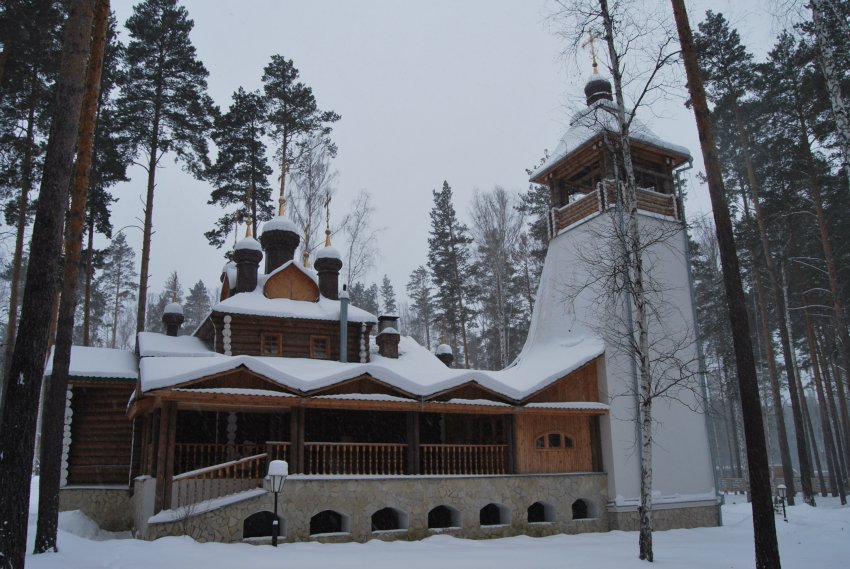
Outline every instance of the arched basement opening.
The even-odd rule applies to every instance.
[[[527,511],[528,523],[550,523],[555,521],[555,510],[553,506],[547,503],[538,501],[529,506]]]
[[[482,527],[491,526],[506,525],[510,524],[510,510],[502,504],[490,503],[483,507],[479,513],[479,522]]]
[[[586,519],[594,517],[591,505],[583,499],[577,499],[572,505],[572,520]]]
[[[400,530],[404,530],[408,529],[408,516],[406,513],[391,507],[387,507],[373,513],[371,517],[371,527],[373,532]]]
[[[350,533],[350,518],[346,515],[333,510],[324,510],[314,515],[310,521],[310,536],[323,534],[338,533]]]
[[[274,518],[273,512],[269,511],[261,511],[248,516],[243,522],[243,539],[263,537],[271,537]],[[280,527],[279,537],[286,537],[286,527],[285,522],[282,517],[278,516]]]
[[[457,528],[461,527],[461,519],[460,512],[452,507],[441,505],[429,510],[428,517],[428,529],[438,529]]]

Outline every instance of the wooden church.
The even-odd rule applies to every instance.
[[[261,542],[269,539],[274,496],[263,485],[270,460],[287,460],[290,474],[278,502],[283,540],[417,539],[439,531],[472,538],[628,529],[637,524],[633,400],[624,394],[634,378],[629,367],[586,322],[581,300],[570,310],[557,293],[561,284],[582,267],[571,255],[591,223],[611,223],[605,212],[614,207],[617,169],[609,147],[612,132],[603,115],[611,100],[608,82],[596,77],[586,88],[588,107],[579,114],[556,152],[531,177],[551,189],[550,243],[528,339],[518,359],[502,371],[454,369],[451,350],[443,344],[433,353],[398,332],[395,315],[374,315],[351,305],[339,280],[342,258],[327,240],[310,269],[293,258],[300,241],[296,228],[283,214],[264,224],[258,241],[249,235],[236,244],[232,261],[223,268],[221,299],[192,335],[177,335],[183,320],[181,305],[172,302],[164,312],[167,334],[140,332],[135,352],[75,346],[72,353],[63,454],[62,508],[82,510],[108,529],[131,529],[141,538],[188,534],[200,540]],[[674,406],[665,417],[662,456],[656,465],[658,528],[718,524],[719,514],[703,416]],[[639,209],[657,223],[681,225],[673,171],[689,160],[688,151],[660,141],[642,126],[634,131],[632,146],[640,176]],[[686,266],[673,260],[670,269],[687,290]],[[689,298],[674,299],[689,307]]]

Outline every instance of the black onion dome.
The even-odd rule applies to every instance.
[[[594,75],[585,85],[584,90],[586,97],[587,105],[590,106],[597,102],[602,100],[613,101],[612,90],[611,84],[608,80],[597,75]]]

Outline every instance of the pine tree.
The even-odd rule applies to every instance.
[[[209,203],[223,208],[236,205],[236,210],[221,217],[216,223],[216,228],[204,233],[211,244],[220,248],[239,221],[251,222],[254,236],[260,222],[270,219],[274,212],[271,200],[272,189],[268,179],[272,172],[266,154],[266,147],[263,141],[267,128],[267,106],[265,100],[259,92],[246,92],[241,87],[232,95],[233,101],[228,112],[216,118],[212,137],[218,149],[216,161],[208,171],[208,175],[214,186]]]
[[[434,303],[431,288],[430,274],[424,266],[420,265],[411,274],[407,286],[407,293],[411,300],[410,309],[412,313],[410,327],[412,336],[421,344],[430,350],[432,346],[431,330],[434,316]]]
[[[335,156],[336,148],[328,136],[332,129],[331,124],[339,120],[340,116],[332,111],[320,111],[311,88],[298,80],[299,73],[292,60],[288,60],[280,55],[273,55],[270,62],[265,68],[262,80],[269,113],[268,117],[277,147],[277,154],[281,164],[280,181],[280,204],[282,208],[285,197],[286,181],[290,168],[304,152],[312,150],[318,145],[325,146],[331,156]]]
[[[429,245],[428,264],[436,290],[436,317],[444,320],[452,336],[454,354],[458,354],[458,336],[462,341],[464,356],[464,367],[469,368],[469,355],[468,328],[470,321],[469,306],[473,293],[469,245],[472,241],[468,234],[468,228],[458,220],[452,201],[452,189],[445,180],[440,191],[433,191],[434,205],[430,213],[431,223],[428,241]]]
[[[379,313],[378,292],[378,287],[374,283],[367,288],[362,282],[356,282],[349,288],[350,300],[351,304],[376,315]]]
[[[382,311],[383,314],[398,314],[398,309],[394,289],[389,277],[385,274],[380,288],[380,292],[383,310]]]
[[[120,102],[132,134],[132,139],[146,159],[147,182],[137,314],[137,331],[142,331],[146,323],[146,310],[153,217],[153,204],[156,170],[164,155],[172,151],[189,172],[200,178],[208,167],[207,138],[215,111],[211,100],[206,93],[208,72],[197,56],[189,36],[194,24],[184,7],[177,5],[177,0],[147,0],[134,7],[134,13],[125,24],[131,38],[126,51],[126,73]]]
[[[62,7],[58,3],[32,0],[4,4],[5,9],[2,15],[2,26],[8,33],[8,42],[4,40],[2,84],[0,82],[0,195],[7,201],[4,208],[6,223],[16,227],[16,232],[7,324],[5,333],[6,345],[3,356],[3,377],[10,362],[17,330],[24,256],[26,231],[33,212],[29,198],[34,185],[40,178],[52,103],[55,96],[54,85],[58,68],[61,32],[64,15]],[[4,398],[5,389],[0,389],[0,409]]]
[[[134,298],[134,293],[136,289],[135,254],[127,242],[124,233],[119,232],[112,241],[110,245],[104,252],[103,269],[97,279],[96,288],[103,290],[108,300],[107,304],[110,308],[110,331],[108,342],[109,347],[115,348],[119,321],[121,315],[128,301]]]
[[[94,236],[95,232],[111,237],[112,231],[110,216],[110,206],[116,199],[109,193],[109,188],[121,181],[127,181],[126,170],[133,160],[132,149],[126,123],[121,118],[115,97],[125,49],[118,39],[115,15],[110,15],[100,92],[87,206],[85,223],[87,236],[87,245],[84,252],[85,261],[81,319],[75,320],[81,322],[82,338],[74,340],[87,346],[92,344],[92,316],[97,310],[93,306],[97,301],[92,298],[98,293],[93,290],[95,263]]]
[[[157,296],[155,301],[148,311],[145,329],[151,331],[165,333],[165,328],[162,319],[166,306],[170,303],[175,302],[182,304],[183,300],[183,290],[176,271],[173,271],[166,280],[163,291]]]
[[[717,146],[694,40],[684,0],[671,0],[682,51],[688,86],[699,132],[714,216],[732,334],[744,421],[750,488],[752,495],[756,569],[777,569],[781,568],[771,496],[770,480],[761,405],[745,300],[732,225],[717,153]]]
[[[190,290],[184,306],[184,316],[185,320],[180,332],[186,334],[190,334],[199,327],[210,311],[211,305],[209,291],[200,279]]]
[[[21,311],[21,321],[7,377],[17,379],[7,382],[5,388],[6,399],[0,414],[0,476],[5,488],[0,497],[0,566],[24,567],[30,491],[40,387],[43,379],[55,285],[59,281],[62,234],[68,202],[74,155],[80,123],[81,108],[92,35],[92,24],[95,0],[73,2],[65,28],[60,70],[31,244],[30,253],[38,262],[29,264]]]

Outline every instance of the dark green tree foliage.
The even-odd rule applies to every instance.
[[[378,286],[374,283],[367,288],[362,282],[356,282],[349,288],[350,299],[351,305],[355,306],[373,314],[377,315],[379,311]]]
[[[209,291],[200,279],[190,290],[184,306],[184,323],[181,329],[181,334],[191,334],[203,321],[210,312],[211,304]]]
[[[380,290],[382,310],[382,314],[397,314],[398,310],[394,288],[386,273],[383,278]]]
[[[339,120],[340,116],[336,112],[319,110],[311,88],[298,80],[299,73],[292,60],[288,60],[280,55],[273,55],[270,62],[265,68],[262,80],[268,109],[268,118],[277,147],[277,155],[281,163],[280,195],[285,197],[285,183],[290,169],[303,153],[318,144],[325,145],[328,149],[330,156],[336,156],[336,147],[328,137],[332,129],[331,124]]]
[[[90,329],[89,345],[108,347],[108,336],[105,331],[106,327],[111,323],[111,315],[108,292],[102,288],[101,284],[95,275],[104,268],[106,250],[97,250],[92,253],[92,265],[93,277],[90,288],[89,308],[88,313]],[[85,286],[88,251],[84,249],[83,254],[84,265],[80,273],[77,289],[78,299],[76,303],[76,310],[73,345],[83,345],[84,331],[84,304]],[[134,287],[135,272],[129,282]]]
[[[458,220],[452,200],[452,189],[445,180],[440,191],[433,191],[434,205],[430,213],[431,223],[428,241],[429,245],[428,262],[435,288],[435,316],[439,319],[444,320],[447,330],[451,335],[451,342],[457,362],[460,358],[459,339],[462,343],[464,355],[464,366],[469,367],[469,344],[467,336],[470,315],[469,306],[474,294],[469,245],[472,240],[469,236],[468,228]]]
[[[128,304],[135,296],[136,286],[135,255],[134,251],[129,245],[123,232],[119,232],[112,241],[110,246],[103,252],[102,269],[95,282],[94,290],[101,290],[106,299],[108,314],[106,318],[109,331],[107,342],[109,347],[116,347],[118,329],[122,316]]]
[[[125,115],[133,144],[143,155],[148,177],[136,328],[141,332],[146,322],[150,244],[153,222],[153,204],[156,170],[162,158],[172,152],[189,172],[200,178],[209,167],[207,156],[207,138],[216,112],[211,99],[206,93],[208,72],[197,56],[189,36],[194,24],[184,7],[178,6],[176,0],[147,0],[134,6],[134,13],[125,24],[131,39],[126,50],[126,71],[119,103]]]
[[[208,176],[214,187],[208,203],[225,208],[236,205],[235,210],[222,216],[216,223],[216,228],[204,233],[211,244],[221,248],[237,223],[251,218],[254,236],[259,222],[270,219],[275,212],[271,201],[272,189],[268,179],[272,172],[266,156],[266,147],[263,141],[267,127],[267,105],[259,92],[246,92],[240,87],[233,95],[233,101],[227,113],[216,118],[212,137],[218,149],[216,161],[208,171]]]
[[[145,329],[149,331],[164,333],[165,329],[162,319],[166,306],[170,303],[175,302],[182,304],[183,302],[184,293],[176,271],[173,271],[166,280],[164,288],[156,298],[152,305],[149,307]]]
[[[410,310],[411,314],[410,325],[410,334],[419,343],[429,349],[433,349],[433,340],[439,339],[431,336],[434,329],[434,302],[430,274],[424,266],[420,265],[411,274],[407,286],[407,294],[411,301]]]

